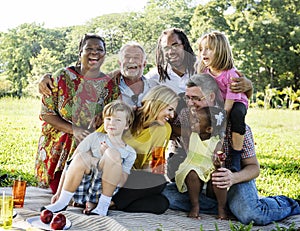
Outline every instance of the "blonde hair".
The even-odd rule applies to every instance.
[[[232,51],[228,40],[224,33],[222,33],[218,31],[214,31],[209,33],[208,33],[199,38],[197,42],[198,46],[198,62],[196,63],[196,67],[197,73],[203,73],[206,67],[202,60],[200,58],[200,53],[201,49],[203,49],[201,46],[202,41],[206,39],[206,45],[209,49],[213,51],[214,55],[213,60],[212,60],[210,65],[214,68],[221,71],[226,70],[232,69],[234,67],[234,63]]]
[[[126,116],[126,121],[127,119],[128,126],[131,126],[133,122],[134,118],[134,113],[132,107],[123,101],[119,100],[115,100],[105,105],[105,106],[103,110],[102,115],[103,118],[108,117],[114,114],[118,111],[120,111],[125,112]]]
[[[155,123],[158,115],[161,111],[170,105],[179,101],[179,96],[170,88],[161,84],[150,89],[150,91],[146,94],[141,102],[142,106],[137,110],[135,119],[131,131],[133,135],[139,134],[142,130],[150,126]]]

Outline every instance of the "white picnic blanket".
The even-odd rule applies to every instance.
[[[69,206],[67,210],[63,212],[72,224],[69,230],[90,230],[94,231],[99,230],[110,230],[117,231],[115,230],[146,231],[155,231],[160,230],[165,231],[198,230],[196,231],[203,230],[216,230],[216,226],[220,230],[230,230],[230,221],[234,224],[240,224],[236,221],[217,220],[215,216],[203,214],[201,214],[202,220],[197,220],[188,218],[186,213],[172,210],[167,210],[164,214],[158,215],[147,213],[128,213],[114,210],[110,210],[108,217],[93,216],[89,216],[82,214],[82,209]],[[26,219],[34,216],[39,216],[41,207],[50,203],[50,199],[52,195],[50,190],[33,187],[27,187],[24,207],[21,209],[15,209],[17,213],[17,217],[13,221],[13,230],[34,230],[28,222],[26,222]],[[290,226],[294,221],[296,229],[300,230],[300,215],[292,216],[277,223],[278,227],[286,228]],[[252,230],[277,230],[275,223],[265,226],[253,226]],[[11,188],[0,188],[1,193],[4,189],[8,194],[11,193]]]

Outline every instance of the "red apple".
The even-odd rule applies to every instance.
[[[65,227],[66,223],[66,217],[61,213],[57,213],[59,214],[56,214],[50,224],[51,229],[56,230],[61,230]]]
[[[40,215],[40,218],[42,222],[46,224],[50,223],[53,217],[53,213],[49,210],[46,209],[42,211]]]

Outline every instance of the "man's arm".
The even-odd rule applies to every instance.
[[[233,176],[231,180],[231,185],[243,182],[249,181],[258,177],[260,172],[260,169],[258,161],[255,155],[253,157],[242,159],[242,167],[241,171],[233,173]]]
[[[45,96],[46,97],[48,97],[52,95],[52,89],[54,88],[51,77],[51,73],[48,73],[41,77],[41,78],[38,84],[39,93]]]
[[[232,81],[230,85],[230,88],[232,92],[237,93],[245,92],[246,96],[247,94],[248,99],[252,96],[253,92],[253,87],[252,82],[241,73],[238,71],[235,72],[241,77],[239,78],[231,78]]]
[[[259,164],[255,155],[254,157],[247,158],[242,160],[242,169],[238,172],[231,172],[229,169],[225,168],[219,168],[218,171],[212,174],[212,183],[218,187],[219,188],[227,188],[235,184],[252,180],[259,176],[259,172],[260,172],[259,168]]]

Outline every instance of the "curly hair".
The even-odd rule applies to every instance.
[[[163,31],[158,39],[156,51],[156,63],[158,72],[160,76],[159,81],[163,83],[166,79],[170,79],[170,78],[167,72],[168,63],[166,62],[165,61],[164,55],[161,43],[162,38],[167,35],[177,34],[179,39],[181,40],[183,46],[185,51],[190,55],[185,55],[184,60],[184,65],[186,68],[187,73],[190,75],[194,74],[195,70],[194,67],[196,60],[196,56],[184,31],[178,28],[170,28]]]
[[[212,128],[212,132],[211,136],[219,136],[220,138],[224,137],[226,126],[226,112],[224,109],[217,107],[212,106],[208,107],[204,107],[200,109],[195,113],[199,116],[201,114],[205,115],[206,122],[207,126],[213,127]]]

